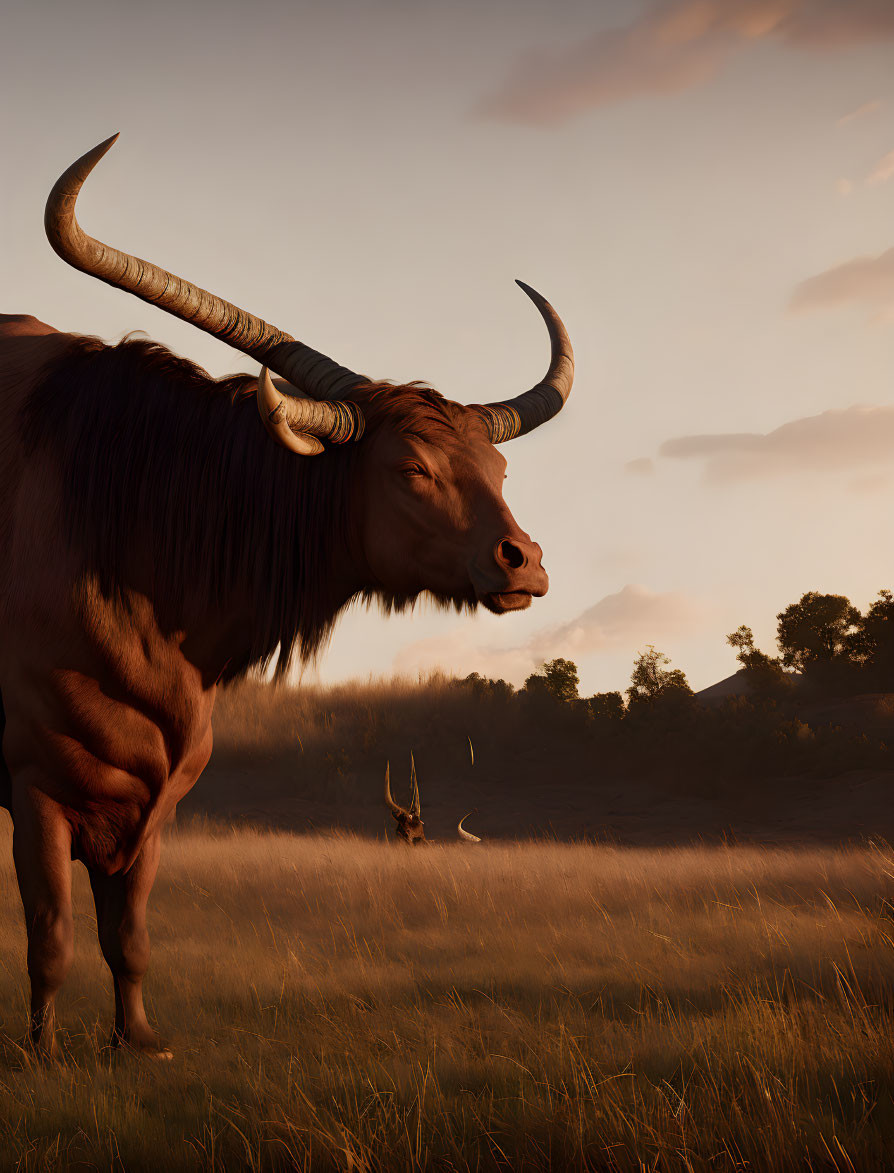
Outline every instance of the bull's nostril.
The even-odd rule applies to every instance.
[[[508,540],[503,540],[500,544],[499,550],[501,559],[506,565],[513,569],[520,569],[525,563],[526,559],[521,549],[512,542]]]

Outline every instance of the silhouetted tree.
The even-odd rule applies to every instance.
[[[864,687],[885,692],[894,688],[894,594],[888,589],[881,589],[876,599],[861,618],[851,641],[852,655],[863,667]]]
[[[609,691],[596,694],[583,702],[590,716],[596,720],[619,720],[624,716],[625,710],[624,700],[621,691]]]
[[[571,661],[560,657],[551,661],[542,663],[536,671],[526,679],[524,687],[530,694],[545,693],[562,702],[569,702],[578,699],[579,676],[577,666]]]
[[[488,678],[476,672],[472,672],[464,678],[454,681],[456,685],[467,688],[479,695],[508,698],[514,695],[514,688],[510,683],[501,678],[497,679]]]
[[[737,650],[737,659],[745,671],[745,678],[754,692],[766,694],[776,693],[789,687],[781,660],[767,655],[756,647],[752,630],[747,625],[741,625],[736,631],[727,635],[727,644]]]
[[[813,591],[804,594],[798,602],[791,604],[778,615],[777,637],[784,665],[803,673],[808,683],[824,692],[844,692],[852,690],[858,675],[859,663],[855,646],[862,618],[859,612],[845,596],[825,594]]]
[[[679,669],[669,669],[664,666],[671,663],[669,658],[649,644],[648,649],[637,657],[631,677],[631,685],[626,691],[631,707],[651,704],[671,699],[691,698],[693,694],[685,674]]]

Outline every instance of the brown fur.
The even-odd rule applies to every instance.
[[[153,598],[164,626],[170,631],[236,596],[250,599],[252,626],[226,667],[222,680],[236,679],[253,666],[267,667],[279,648],[278,673],[286,671],[296,650],[303,661],[313,656],[325,642],[344,601],[331,596],[333,550],[350,540],[356,445],[333,446],[319,458],[299,460],[271,442],[257,426],[254,379],[240,375],[214,382],[204,371],[155,343],[131,338],[111,347],[94,338],[75,338],[66,352],[51,364],[25,404],[23,430],[29,455],[48,450],[61,470],[71,544],[107,596],[138,586]],[[454,420],[463,409],[421,384],[403,386],[381,383],[363,387],[353,396],[365,411],[368,437],[387,421],[398,431],[437,443],[455,435]],[[366,601],[378,597],[387,610],[405,608],[412,599],[367,589]]]
[[[411,846],[427,845],[428,841],[425,835],[423,822],[419,816],[405,811],[391,813],[396,822],[395,835],[400,841]]]
[[[255,381],[243,375],[214,382],[199,368],[151,342],[129,339],[116,346],[59,334],[32,319],[0,316],[0,684],[5,722],[0,796],[14,815],[13,850],[28,932],[32,1045],[52,1054],[55,998],[72,962],[71,859],[86,863],[94,895],[100,944],[115,982],[114,1043],[165,1056],[143,1008],[142,984],[149,953],[145,908],[158,862],[161,827],[209,761],[215,686],[279,655],[278,670],[319,651],[340,611],[353,598],[378,599],[386,609],[408,606],[424,590],[445,604],[514,610],[547,589],[539,548],[517,525],[502,497],[503,462],[479,417],[423,386],[365,385],[354,394],[367,420],[365,440],[301,460],[270,441],[256,414]]]

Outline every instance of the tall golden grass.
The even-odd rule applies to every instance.
[[[95,944],[93,916],[83,874],[76,887],[78,959],[59,1006],[68,1034],[65,1060],[58,1068],[34,1068],[12,1041],[25,1018],[24,942],[6,831],[0,848],[0,1014],[7,1037],[0,1056],[0,1162],[4,1169],[605,1170],[885,1170],[894,1166],[894,852],[880,845],[836,850],[725,846],[654,849],[538,843],[409,849],[354,838],[183,828],[169,838],[151,911],[154,956],[149,985],[150,1007],[176,1053],[173,1064],[159,1065],[103,1054],[110,1013],[110,985]]]

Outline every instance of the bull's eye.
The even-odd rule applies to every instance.
[[[419,463],[412,463],[401,468],[401,473],[404,477],[409,478],[425,477],[428,475],[425,469]]]

